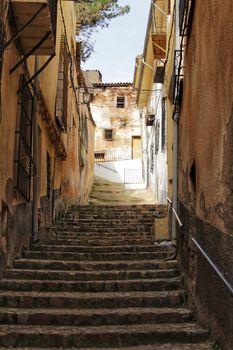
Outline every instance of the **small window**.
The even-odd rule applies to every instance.
[[[106,129],[104,130],[104,134],[105,140],[111,141],[112,139],[113,141],[113,130],[111,129]]]
[[[124,108],[125,106],[125,97],[123,96],[117,96],[117,108]]]

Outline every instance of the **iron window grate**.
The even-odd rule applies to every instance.
[[[104,133],[105,140],[112,141],[113,139],[113,130],[111,129],[106,129],[105,128]]]
[[[19,93],[20,97],[19,104],[19,117],[18,130],[16,130],[16,144],[17,148],[16,155],[16,159],[13,161],[16,165],[16,180],[15,187],[22,196],[28,201],[30,201],[31,191],[31,177],[35,175],[36,171],[35,165],[33,161],[32,154],[32,127],[33,97],[26,83],[26,78],[22,74],[20,77],[20,86]]]
[[[117,96],[117,108],[124,108],[125,106],[125,97],[123,96]]]

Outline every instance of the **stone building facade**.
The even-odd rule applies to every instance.
[[[55,219],[67,211],[73,203],[85,204],[92,186],[94,155],[94,134],[95,126],[90,109],[83,101],[85,87],[80,81],[81,71],[78,62],[78,51],[76,47],[76,17],[75,6],[73,2],[58,2],[54,0],[49,1],[46,6],[44,1],[28,1],[1,2],[0,25],[0,68],[1,72],[0,111],[0,146],[2,151],[0,157],[0,271],[5,265],[10,265],[14,257],[20,254],[23,247],[27,246],[30,240],[33,229],[39,227],[39,231],[47,229]],[[23,24],[26,28],[21,31]]]
[[[91,108],[92,114],[96,124],[95,145],[95,157],[97,161],[102,159],[106,161],[141,158],[142,151],[141,146],[141,132],[140,127],[141,123],[139,111],[136,107],[135,100],[136,95],[133,91],[132,83],[102,83],[102,77],[100,72],[96,71],[86,71],[84,74],[89,85],[89,89],[92,93]]]

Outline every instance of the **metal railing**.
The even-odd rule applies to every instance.
[[[142,169],[124,169],[124,184],[139,184],[143,183]]]
[[[180,228],[183,228],[183,224],[180,218],[179,217],[178,213],[177,212],[173,206],[173,204],[172,200],[168,197],[167,196],[167,200],[171,207],[175,217],[178,223]]]
[[[132,149],[130,148],[126,150],[118,149],[113,149],[97,151],[94,152],[94,156],[95,162],[108,162],[122,160],[129,160],[133,158],[133,153],[137,153],[140,154],[141,152],[141,147],[140,149],[136,148]]]
[[[196,240],[195,238],[192,238],[192,241],[195,245],[199,251],[207,261],[212,268],[218,276],[219,277],[230,292],[233,297],[233,288],[229,282],[226,279],[223,274],[209,257],[202,247],[200,245]]]
[[[223,274],[210,258],[203,248],[201,246],[193,236],[191,239],[194,244],[198,250],[203,256],[224,284],[230,292],[233,297],[233,287],[227,280]],[[181,229],[182,227],[183,229],[183,225],[176,210],[173,208],[172,204],[172,200],[168,197],[167,196],[167,200],[171,207],[177,221]]]

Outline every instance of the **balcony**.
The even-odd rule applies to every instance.
[[[156,59],[165,59],[166,57],[166,33],[165,28],[160,28],[162,29],[159,29],[154,32],[152,32],[152,41],[153,45],[154,57]]]
[[[57,0],[11,0],[12,8],[12,16],[15,32],[15,36],[20,39],[20,43],[25,54],[36,55],[51,55],[55,54],[56,25],[57,19]]]
[[[152,107],[148,108],[146,118],[146,126],[153,126],[155,119],[155,115],[156,113],[155,108],[150,108]]]

